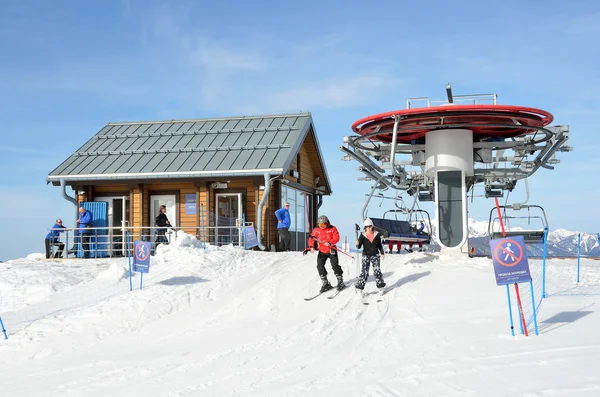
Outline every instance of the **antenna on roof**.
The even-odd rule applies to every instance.
[[[446,86],[446,90],[449,104],[450,103],[453,103],[453,98],[452,91],[450,83],[449,82]]]

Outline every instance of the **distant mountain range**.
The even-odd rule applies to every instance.
[[[575,232],[561,229],[549,232],[547,246],[548,256],[555,257],[576,257],[578,249],[578,238],[579,232]],[[475,247],[475,254],[478,256],[490,256],[490,251],[489,244],[490,238],[488,231],[488,222],[469,219],[469,243],[470,247]],[[581,233],[581,256],[596,257],[600,257],[600,246],[597,234]],[[528,256],[541,256],[543,253],[543,244],[528,244]],[[431,250],[439,250],[432,243]]]

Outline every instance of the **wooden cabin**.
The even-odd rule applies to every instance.
[[[47,182],[63,188],[63,196],[77,205],[84,203],[91,205],[95,226],[113,228],[131,227],[139,235],[144,229],[153,227],[160,205],[166,205],[168,217],[174,226],[208,243],[220,245],[232,242],[224,226],[237,226],[248,221],[255,227],[260,249],[271,250],[278,245],[277,220],[273,213],[286,201],[290,201],[292,250],[305,249],[308,234],[316,221],[318,208],[324,195],[331,195],[332,191],[310,112],[279,115],[180,120],[109,123],[48,175]],[[111,229],[110,241],[123,237],[119,230]],[[76,192],[76,197],[70,197],[65,190],[68,185]]]

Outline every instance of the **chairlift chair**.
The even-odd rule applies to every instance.
[[[414,242],[420,242],[423,244],[429,244],[431,239],[430,233],[432,229],[430,217],[427,211],[419,209],[412,210],[411,212],[421,214],[421,221],[428,227],[428,232],[423,231],[419,232],[415,230],[407,220],[398,220],[398,213],[407,213],[407,210],[403,209],[398,210],[389,210],[385,212],[382,218],[370,218],[373,222],[375,229],[382,234],[383,239],[387,241],[400,241],[409,243]],[[385,216],[389,214],[394,214],[394,219]]]
[[[517,204],[519,205],[498,206],[501,210],[505,231],[506,238],[522,235],[524,238],[525,243],[539,243],[543,238],[548,229],[548,223],[544,209],[538,205],[525,205]],[[500,225],[498,216],[493,214],[498,212],[495,206],[490,212],[488,227],[488,233],[492,239],[497,239],[504,238]],[[520,230],[515,229],[515,227],[521,227],[522,223],[512,221],[517,220],[522,220],[527,219],[526,226],[530,226],[533,219],[542,226],[537,229],[529,229],[523,228]],[[519,211],[525,209],[529,212],[526,216],[518,216],[505,213],[507,209],[514,211]],[[531,215],[531,209],[535,209],[538,213],[537,215]]]

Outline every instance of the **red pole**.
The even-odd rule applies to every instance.
[[[351,255],[340,249],[335,245],[329,245],[330,249],[334,249],[339,252],[344,254],[349,257],[353,259],[355,258]],[[309,239],[310,238],[317,241],[318,242],[323,244],[325,243],[321,240],[316,238],[311,235],[309,235]]]
[[[499,220],[503,237],[506,237],[506,234],[504,226],[500,209],[498,199],[499,198],[495,197],[495,202]]]
[[[523,309],[520,296],[518,285],[517,283],[514,283],[514,285],[516,293],[518,305],[520,310],[521,318],[525,335],[526,336],[528,336],[528,332],[526,322],[524,316]]]

